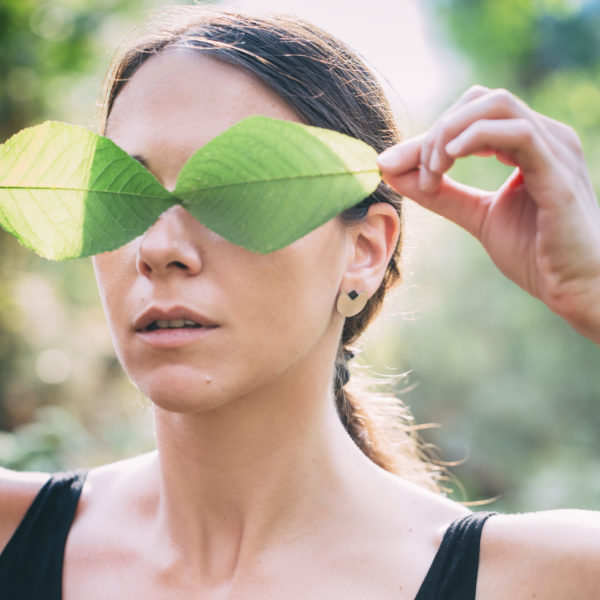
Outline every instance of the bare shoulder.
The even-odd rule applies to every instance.
[[[14,533],[37,494],[49,478],[50,474],[35,472],[17,472],[0,467],[0,552],[2,551]]]
[[[88,523],[92,523],[104,531],[108,531],[107,522],[115,522],[119,515],[132,511],[148,510],[148,503],[155,507],[158,486],[156,465],[157,461],[156,451],[133,457],[89,469],[82,491],[78,506],[74,525],[81,528]],[[132,517],[131,513],[126,515],[126,520]]]
[[[107,515],[96,509],[101,508],[106,512],[108,503],[115,498],[119,499],[125,489],[125,495],[132,494],[131,490],[143,489],[147,481],[147,465],[151,462],[152,454],[132,458],[90,469],[87,475],[76,514],[84,513],[93,514],[99,513]],[[0,554],[15,532],[38,493],[51,476],[47,473],[33,472],[18,472],[0,467]],[[108,510],[112,509],[115,505],[109,505]]]
[[[97,500],[103,498],[109,498],[115,494],[129,494],[131,490],[140,491],[140,485],[144,488],[155,486],[157,482],[149,475],[154,472],[158,460],[156,451],[124,459],[89,469],[81,497],[85,501],[93,496]]]
[[[551,600],[568,598],[572,600],[596,598],[600,586],[600,512],[577,510],[557,510],[513,515],[498,515],[487,522],[482,539],[480,567],[478,581],[478,600],[493,600],[500,598]]]

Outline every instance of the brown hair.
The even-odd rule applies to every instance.
[[[400,140],[400,134],[388,102],[376,78],[359,57],[340,41],[309,23],[283,15],[255,15],[197,5],[172,7],[157,14],[140,37],[123,45],[113,59],[106,78],[100,117],[100,128],[102,132],[116,96],[139,67],[149,58],[167,48],[182,47],[193,49],[246,70],[263,81],[294,109],[307,124],[336,130],[363,140],[380,152]],[[334,394],[339,416],[354,441],[366,455],[381,467],[438,492],[439,469],[426,457],[414,431],[408,411],[398,399],[357,390],[354,382],[349,384],[348,360],[353,356],[351,347],[378,312],[387,291],[400,280],[399,264],[401,245],[400,239],[381,284],[361,313],[345,321],[334,372]],[[364,218],[370,204],[381,202],[391,203],[401,217],[401,197],[383,183],[373,194],[341,215],[342,220],[349,223]]]

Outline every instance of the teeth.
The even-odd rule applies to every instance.
[[[158,329],[174,328],[195,327],[202,327],[197,323],[188,319],[179,319],[175,320],[157,320],[155,323],[155,327]]]

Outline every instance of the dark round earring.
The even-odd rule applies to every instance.
[[[366,290],[359,293],[353,290],[348,293],[342,292],[338,295],[336,307],[339,314],[346,318],[354,316],[363,310],[368,300],[368,296]]]

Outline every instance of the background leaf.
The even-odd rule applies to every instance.
[[[256,252],[267,253],[286,246],[368,196],[380,182],[376,151],[365,143],[338,132],[260,116],[251,116],[236,124],[209,142],[190,158],[179,174],[175,194],[195,217],[212,230],[234,243]]]
[[[88,256],[117,248],[146,231],[166,209],[174,203],[172,196],[148,171],[112,142],[83,128],[56,122],[47,123],[21,131],[0,147],[0,225],[15,236],[26,246],[46,258],[57,260]]]

